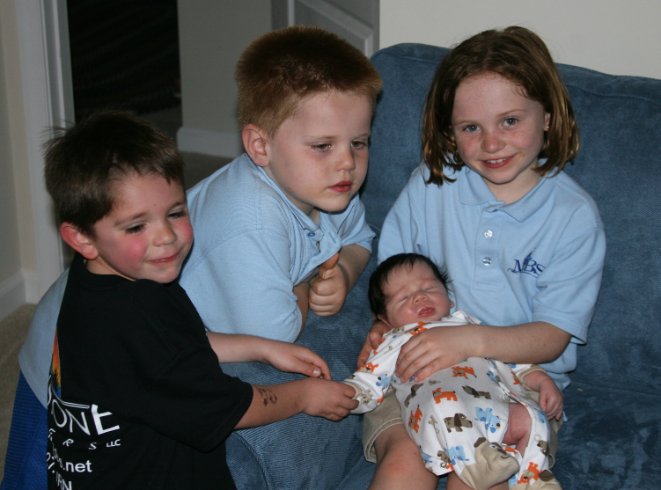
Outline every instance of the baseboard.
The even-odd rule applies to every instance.
[[[3,319],[12,313],[21,306],[27,302],[26,297],[26,284],[24,272],[20,271],[0,282],[0,319]]]
[[[197,153],[221,157],[226,157],[233,158],[244,151],[239,134],[199,129],[190,128],[183,126],[177,132],[177,146],[179,151]]]

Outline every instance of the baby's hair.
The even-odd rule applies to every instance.
[[[457,150],[452,127],[452,113],[457,88],[464,79],[488,73],[497,74],[521,87],[523,95],[540,103],[546,113],[550,113],[550,126],[545,135],[545,143],[538,158],[547,159],[534,170],[545,176],[552,170],[559,171],[576,156],[579,148],[579,135],[575,117],[568,93],[549,51],[542,39],[533,32],[523,27],[512,26],[501,30],[487,30],[469,38],[452,49],[438,67],[425,103],[423,114],[422,146],[424,159],[431,172],[430,181],[440,185],[445,181],[453,181],[444,172],[444,166],[458,171],[464,164]]]
[[[131,173],[142,175],[155,174],[163,177],[169,182],[179,183],[184,189],[184,163],[172,138],[138,117],[126,112],[106,111],[93,114],[68,129],[60,128],[53,130],[53,137],[45,144],[45,177],[47,189],[53,200],[58,222],[70,222],[82,232],[93,236],[93,225],[111,211],[114,203],[113,184]]]
[[[322,92],[335,91],[352,93],[368,97],[374,104],[381,89],[381,79],[373,64],[362,52],[334,34],[316,27],[306,26],[294,26],[267,33],[248,46],[238,61],[235,76],[238,86],[238,107],[241,126],[253,123],[272,136],[282,122],[294,113],[302,99]]]
[[[393,271],[397,270],[403,267],[413,268],[416,263],[421,263],[425,264],[431,269],[433,274],[443,285],[448,290],[449,279],[448,275],[445,271],[441,271],[437,265],[430,259],[422,254],[412,253],[400,253],[392,256],[380,263],[370,277],[369,283],[368,294],[371,310],[375,316],[384,315],[386,312],[386,303],[387,299],[383,290],[385,284]]]

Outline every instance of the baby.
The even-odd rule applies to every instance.
[[[352,413],[366,413],[379,405],[391,386],[395,391],[408,432],[419,448],[426,467],[438,476],[453,471],[461,482],[471,488],[485,489],[501,484],[506,488],[508,479],[512,488],[561,488],[550,471],[549,448],[550,432],[547,419],[561,418],[563,403],[562,393],[544,370],[534,365],[507,365],[499,361],[473,357],[449,368],[437,372],[422,382],[416,379],[400,380],[395,374],[397,360],[401,349],[411,337],[427,329],[480,323],[462,310],[450,314],[452,304],[448,295],[446,278],[428,258],[418,254],[398,254],[382,262],[371,277],[369,291],[370,305],[377,318],[392,327],[377,350],[373,351],[364,367],[345,381],[355,388],[359,405]]]

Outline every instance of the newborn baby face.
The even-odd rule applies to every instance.
[[[383,290],[386,301],[386,320],[393,328],[420,321],[428,322],[437,321],[450,313],[451,303],[446,289],[426,263],[416,262],[412,266],[404,265],[392,271],[384,285]]]

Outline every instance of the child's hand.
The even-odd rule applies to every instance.
[[[309,300],[309,308],[320,316],[330,316],[336,314],[341,308],[348,293],[349,287],[348,279],[344,270],[339,264],[339,253],[337,253],[322,264],[316,277],[310,281]]]
[[[544,378],[538,383],[539,399],[540,408],[542,409],[549,420],[554,419],[560,420],[562,416],[563,412],[564,397],[562,392],[548,375],[544,375]],[[526,376],[526,383],[528,383],[528,378],[534,373],[532,373],[528,376]]]
[[[309,415],[316,416],[320,416],[333,421],[337,421],[347,416],[351,410],[357,407],[358,402],[352,398],[355,394],[355,389],[347,384],[341,382],[308,378],[305,381],[305,387],[301,394],[302,411]]]
[[[287,372],[299,373],[314,378],[332,379],[326,362],[318,355],[309,349],[303,346],[272,340],[274,341],[268,341],[265,349],[263,349],[263,360],[279,370]]]
[[[360,369],[365,365],[372,351],[378,348],[383,339],[383,335],[388,332],[391,328],[389,325],[377,319],[370,329],[363,345],[357,359],[357,368]]]
[[[396,366],[396,375],[403,380],[415,379],[417,381],[421,381],[440,369],[447,368],[464,360],[469,357],[470,349],[470,333],[463,330],[466,326],[453,327],[433,328],[414,336],[402,346]]]

